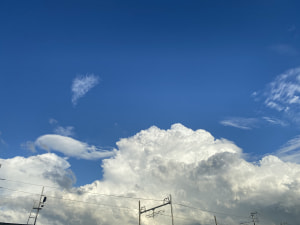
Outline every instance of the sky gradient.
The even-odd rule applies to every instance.
[[[1,182],[0,197],[11,199],[1,209],[0,221],[24,223],[33,202],[20,189],[40,193],[40,184],[58,189],[45,191],[55,199],[67,190],[71,190],[68,199],[89,202],[93,200],[91,193],[134,197],[131,203],[109,198],[100,201],[113,205],[135,207],[138,198],[162,199],[170,193],[177,203],[191,206],[182,210],[177,204],[178,217],[189,218],[189,223],[179,220],[176,224],[210,224],[214,216],[208,211],[225,212],[226,216],[220,216],[221,224],[239,223],[249,218],[251,212],[257,211],[266,225],[299,222],[300,174],[300,37],[299,3],[295,1],[117,1],[0,1],[0,99],[1,103],[0,120],[0,177],[7,180]],[[136,211],[120,214],[108,207],[109,213],[88,215],[84,213],[74,220],[72,224],[115,224],[121,221],[132,224],[136,217]],[[41,220],[43,224],[65,224],[72,216],[72,208],[66,202],[65,217],[60,215],[50,197],[49,209],[42,210]],[[201,213],[196,217],[193,208],[207,209]],[[24,198],[24,203],[16,204],[15,197]],[[51,221],[52,216],[57,216],[57,221]],[[243,216],[238,218],[230,214]]]

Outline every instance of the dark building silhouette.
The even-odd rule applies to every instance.
[[[28,225],[26,224],[22,224],[12,223],[8,223],[0,222],[0,225]]]

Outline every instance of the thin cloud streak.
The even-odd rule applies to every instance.
[[[290,140],[277,151],[276,154],[278,157],[285,161],[300,163],[300,135],[299,135],[294,138]]]
[[[95,74],[86,74],[88,75],[76,77],[74,80],[73,80],[71,89],[72,91],[72,103],[75,107],[77,104],[79,99],[83,97],[88,92],[99,83],[99,77],[94,75]]]
[[[290,45],[286,44],[276,44],[278,45],[274,45],[270,47],[271,50],[281,55],[290,56],[295,56],[299,55],[299,53],[297,49]]]
[[[258,122],[258,119],[254,118],[247,118],[237,117],[235,118],[231,118],[226,120],[222,120],[220,123],[225,126],[229,126],[245,130],[250,130],[256,127]]]
[[[7,145],[7,143],[5,142],[3,138],[1,138],[2,134],[1,130],[0,132],[0,143],[4,145]]]
[[[249,118],[237,117],[224,120],[220,121],[220,125],[221,124],[224,126],[232,127],[244,130],[250,130],[264,126],[268,126],[269,125],[285,127],[289,125],[286,121],[273,117],[263,116],[265,117],[259,118]]]
[[[274,125],[278,125],[284,127],[288,126],[288,123],[286,121],[278,119],[273,117],[268,117],[266,116],[262,118],[264,119],[264,120],[269,123]]]

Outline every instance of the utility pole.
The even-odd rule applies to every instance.
[[[171,195],[163,200],[163,204],[153,207],[149,209],[145,209],[147,208],[145,206],[141,207],[140,202],[139,200],[139,225],[141,225],[141,214],[152,211],[152,213],[146,216],[151,217],[155,218],[154,217],[154,216],[160,214],[162,211],[155,212],[156,209],[160,208],[169,204],[170,204],[171,208],[171,213],[172,225],[174,225],[173,213],[172,202],[172,197]]]
[[[43,196],[44,189],[44,186],[43,186],[39,201],[38,205],[36,208],[35,205],[34,207],[35,203],[34,204],[29,216],[27,223],[28,225],[30,219],[34,219],[34,221],[33,225],[36,225],[37,218],[40,210],[44,207],[44,202],[45,204],[47,198],[44,194]],[[34,216],[31,215],[34,214]]]
[[[139,225],[141,225],[141,212],[140,199],[139,202]]]
[[[215,214],[214,216],[215,224],[217,225],[217,220]]]
[[[255,223],[257,220],[257,212],[251,212],[251,215],[250,213],[252,220],[253,224],[256,225]]]
[[[169,201],[171,209],[171,213],[172,225],[174,225],[173,211],[172,202],[172,197],[170,193],[170,201]]]

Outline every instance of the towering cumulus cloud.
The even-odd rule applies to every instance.
[[[40,178],[31,182],[42,183],[51,181],[53,185],[59,186],[59,189],[45,188],[45,193],[48,197],[47,204],[42,211],[39,220],[39,224],[54,224],[58,225],[69,224],[122,224],[126,225],[138,223],[138,200],[147,210],[162,203],[162,199],[170,194],[172,195],[175,225],[191,225],[214,224],[214,214],[220,224],[237,224],[251,221],[250,214],[255,211],[261,224],[272,225],[288,222],[288,224],[296,224],[300,219],[300,164],[285,162],[275,156],[266,156],[256,163],[248,162],[243,158],[242,150],[232,142],[225,139],[215,139],[211,134],[204,130],[198,130],[194,131],[180,124],[174,124],[169,130],[163,130],[154,126],[142,131],[131,137],[122,139],[117,144],[116,155],[102,161],[103,178],[87,185],[75,188],[66,189],[66,185],[53,180],[53,171],[58,171],[56,179],[60,180],[67,175],[61,171],[69,170],[68,163],[53,154],[44,155],[58,161],[57,165],[50,163],[47,167],[36,172],[39,165],[35,163],[35,173],[50,174],[50,176],[35,176]],[[31,206],[28,199],[39,198],[35,195],[25,198],[23,192],[11,192],[6,189],[7,199],[0,203],[2,211],[0,221],[8,217],[17,222],[21,214],[29,210]],[[14,175],[14,180],[31,181],[29,165],[43,155],[36,158],[25,159],[17,158],[23,165],[7,169],[5,165],[15,159],[1,160],[5,174]],[[145,214],[141,215],[142,224],[171,224],[170,206],[166,205],[153,212],[160,214],[151,219]],[[10,183],[9,188],[19,190],[17,183]],[[22,195],[22,202],[17,200],[18,195]],[[20,176],[18,170],[24,171]]]

